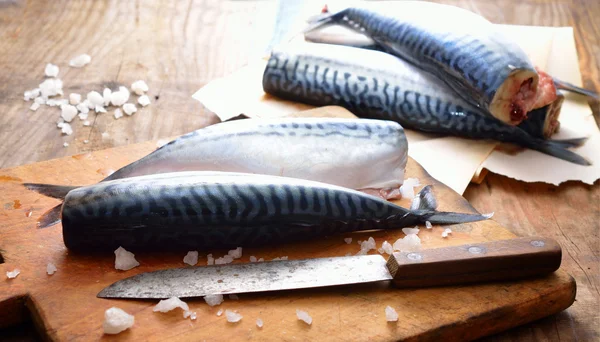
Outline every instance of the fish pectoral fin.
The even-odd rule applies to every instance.
[[[411,206],[411,210],[434,210],[437,208],[438,204],[434,194],[432,190],[432,185],[427,185],[416,195],[419,197],[418,206],[419,207],[413,208]]]
[[[54,198],[61,199],[61,200],[65,198],[68,192],[79,187],[80,186],[66,186],[50,184],[34,183],[23,183],[23,186],[29,190],[34,191],[48,197]]]
[[[600,100],[600,94],[597,93],[591,90],[589,90],[576,86],[576,85],[553,78],[554,83],[556,87],[558,89],[567,91],[590,97],[596,100]]]
[[[61,220],[61,215],[62,203],[45,212],[38,220],[38,228],[43,229],[41,228],[46,228],[54,225],[60,222]]]

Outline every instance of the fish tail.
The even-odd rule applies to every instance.
[[[428,211],[430,212],[422,212],[417,214],[423,222],[428,221],[433,224],[457,224],[462,223],[475,222],[490,219],[493,215],[493,213],[487,214],[473,214],[450,212],[441,212],[433,211],[435,212]]]
[[[68,192],[79,187],[80,186],[66,186],[50,184],[34,183],[23,183],[23,186],[30,190],[34,191],[48,197],[59,199],[64,199]]]
[[[340,11],[335,13],[325,12],[315,16],[311,17],[308,21],[308,26],[304,29],[302,33],[305,34],[311,32],[320,28],[328,25],[335,24],[341,20],[345,14],[346,9]]]
[[[587,137],[583,137],[581,138],[568,139],[560,140],[549,140],[553,145],[560,146],[564,148],[577,147],[582,146],[588,139]]]
[[[588,138],[576,138],[578,139],[559,140],[555,141],[551,140],[534,139],[527,141],[526,145],[530,148],[566,161],[576,164],[586,166],[592,165],[592,163],[585,158],[576,153],[569,150],[567,148],[581,145]]]
[[[558,89],[576,93],[582,95],[590,97],[596,100],[600,100],[600,94],[597,93],[593,91],[582,88],[570,83],[559,80],[555,78],[553,78],[554,83],[556,87]]]

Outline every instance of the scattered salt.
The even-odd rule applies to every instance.
[[[85,114],[89,113],[89,109],[90,110],[88,105],[89,103],[89,101],[87,99],[82,102],[78,104],[77,104],[76,108],[83,114]]]
[[[431,229],[433,227],[430,221],[426,221],[425,224],[425,225],[427,229]]]
[[[183,262],[191,266],[195,266],[197,264],[198,260],[198,251],[188,251],[188,252],[183,259]]]
[[[237,300],[240,298],[235,294],[229,294],[229,295],[228,297],[233,300]]]
[[[77,68],[80,68],[90,63],[91,61],[91,57],[86,54],[82,54],[70,60],[69,65],[69,66]]]
[[[139,80],[132,83],[131,88],[134,93],[138,95],[145,95],[143,94],[149,90],[149,89],[148,85],[142,80]]]
[[[41,92],[40,88],[33,88],[35,89],[25,91],[24,94],[24,99],[25,101],[29,101],[32,99],[39,97]]]
[[[105,108],[102,106],[95,106],[94,110],[95,110],[96,113],[105,113],[107,112]]]
[[[420,184],[419,180],[416,178],[409,178],[405,179],[401,187],[400,186],[400,191],[402,198],[406,198],[411,200],[413,199],[415,195],[414,191],[414,187],[419,186]]]
[[[131,315],[121,309],[116,307],[113,307],[105,311],[105,319],[103,324],[104,334],[117,334],[133,326],[135,320],[133,315]]]
[[[385,312],[386,320],[389,322],[393,322],[398,321],[398,315],[395,309],[390,306],[388,306],[385,308]]]
[[[72,105],[77,105],[81,103],[81,95],[77,93],[71,93],[69,96],[69,103]]]
[[[111,93],[111,102],[113,106],[121,106],[123,105],[129,100],[130,94],[128,89],[122,86],[120,86],[118,91],[115,91]]]
[[[189,317],[191,320],[195,320],[197,317],[196,312],[188,311],[184,311],[183,314],[184,319]]]
[[[63,147],[67,147],[70,145],[66,142],[64,142],[63,145]]]
[[[250,262],[257,262],[257,258],[254,256],[250,256],[249,259]]]
[[[216,314],[216,315],[220,317],[223,313],[223,310],[221,309],[220,308]]]
[[[419,250],[421,247],[421,241],[419,237],[415,234],[411,234],[407,235],[403,238],[397,240],[393,245],[393,249],[398,251],[405,252],[410,252]]]
[[[123,106],[123,110],[127,115],[131,115],[136,112],[137,112],[137,108],[134,104],[130,103],[125,103]]]
[[[442,235],[440,235],[444,238],[447,238],[450,233],[451,235],[452,231],[450,228],[446,228],[442,233]]]
[[[111,99],[111,95],[112,91],[108,88],[105,88],[103,91],[103,105],[106,106],[110,105]]]
[[[233,259],[237,259],[241,258],[242,254],[242,247],[237,247],[236,249],[228,251],[228,255],[232,257]]]
[[[83,125],[86,126],[90,126],[91,125],[90,121],[86,121],[88,120],[84,121]]]
[[[263,323],[262,319],[258,318],[257,317],[256,324],[258,328],[262,328],[263,327]]]
[[[147,95],[143,95],[138,98],[138,103],[143,107],[144,107],[150,104],[150,100],[148,96]]]
[[[73,132],[72,127],[68,123],[64,123],[60,126],[62,134],[71,135]]]
[[[114,116],[115,119],[119,119],[119,118],[123,117],[123,113],[121,109],[120,108],[116,108],[118,109],[115,109]]]
[[[53,64],[49,63],[48,63],[45,68],[45,73],[46,77],[57,77],[59,73],[59,67]]]
[[[222,257],[215,259],[214,262],[215,265],[226,264],[232,263],[234,259],[233,258],[232,256],[228,254]]]
[[[233,323],[239,322],[243,317],[242,315],[233,311],[227,309],[225,312],[226,316],[228,322]]]
[[[58,95],[62,95],[63,94],[62,87],[63,89],[63,84],[61,80],[59,79],[45,79],[39,86],[40,91],[42,97],[47,98]]]
[[[40,104],[36,102],[35,102],[30,106],[30,110],[35,111],[40,108]]]
[[[214,265],[215,260],[214,259],[212,255],[213,254],[208,254],[207,257],[207,265]]]
[[[298,310],[297,308],[296,313],[298,319],[303,321],[309,325],[313,324],[312,323],[312,318],[307,312],[300,310]]]
[[[384,241],[381,248],[383,252],[384,252],[389,255],[391,255],[393,252],[393,247],[388,241]]]
[[[94,109],[97,106],[104,106],[104,101],[103,97],[99,92],[95,91],[92,91],[88,93],[86,98],[90,104],[92,104]]]
[[[46,99],[42,98],[44,97],[39,96],[37,97],[35,97],[34,102],[39,104],[42,105],[40,104],[44,104],[46,103]]]
[[[403,233],[406,235],[414,234],[418,234],[420,230],[416,225],[414,228],[402,228]]]
[[[271,260],[273,261],[288,260],[288,256],[283,256],[281,257],[277,257]]]
[[[205,302],[210,306],[214,306],[219,305],[224,301],[223,296],[222,294],[216,294],[212,295],[208,295],[204,297]]]
[[[87,139],[83,141],[84,144],[88,144],[89,143],[89,139],[88,141]]]
[[[376,249],[376,245],[375,240],[371,237],[369,237],[369,239],[365,241],[360,242],[361,248],[359,252],[355,255],[366,255],[370,250],[374,250]]]
[[[66,122],[70,122],[77,116],[78,112],[78,111],[75,106],[67,104],[61,106],[61,116]]]
[[[16,268],[12,271],[7,271],[6,274],[9,279],[13,279],[17,277],[20,273],[20,270]]]
[[[344,238],[344,240],[346,244],[350,244],[352,242],[352,238],[350,237],[348,238]]]
[[[167,299],[159,301],[159,302],[153,309],[154,312],[166,312],[170,311],[179,307],[180,308],[184,311],[189,311],[189,307],[188,304],[182,301],[177,297],[172,297]]]
[[[52,263],[48,263],[47,266],[46,270],[48,275],[53,275],[57,270],[56,266]]]
[[[129,270],[140,265],[138,261],[135,259],[135,255],[121,247],[114,251],[116,257],[115,262],[115,269],[122,270]]]

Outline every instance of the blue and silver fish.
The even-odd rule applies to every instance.
[[[104,182],[72,190],[67,195],[62,206],[63,236],[65,245],[71,250],[113,250],[120,246],[133,250],[148,249],[202,249],[243,246],[253,246],[317,238],[338,233],[364,230],[401,228],[423,223],[446,224],[478,221],[491,217],[487,215],[435,211],[435,201],[424,201],[419,209],[409,210],[377,197],[342,187],[294,178],[222,172],[180,172],[128,178]],[[432,187],[426,187],[421,191],[430,192]]]
[[[386,53],[343,46],[322,44],[305,44],[301,46],[273,52],[267,64],[263,77],[263,88],[265,92],[283,98],[318,106],[331,105],[341,105],[360,117],[397,121],[404,127],[421,131],[479,139],[489,139],[516,144],[581,165],[590,165],[587,160],[565,148],[580,145],[586,139],[576,139],[560,141],[548,141],[536,138],[519,128],[507,124],[488,115],[455,95],[454,91],[433,75],[424,72],[403,60]]]

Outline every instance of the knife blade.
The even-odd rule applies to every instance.
[[[451,285],[479,282],[510,280],[543,275],[556,271],[560,267],[562,251],[559,244],[552,239],[531,237],[422,250],[417,252],[394,252],[386,261],[381,255],[370,255],[292,260],[284,260],[252,263],[176,268],[143,273],[118,281],[107,287],[97,295],[101,298],[159,299],[174,297],[198,297],[215,294],[249,293],[312,288],[365,283],[390,280],[396,287],[421,287]]]

